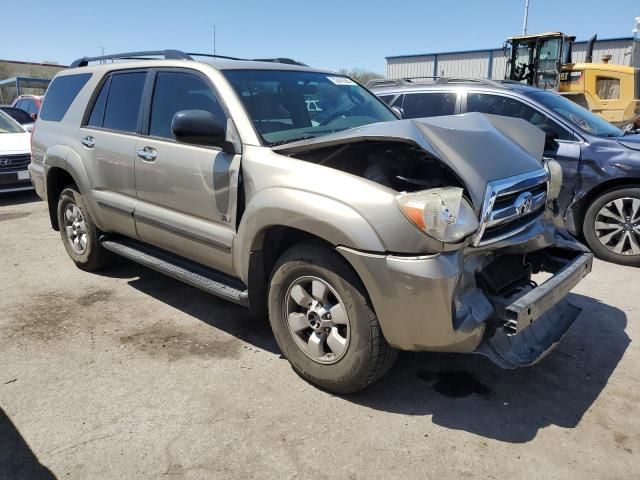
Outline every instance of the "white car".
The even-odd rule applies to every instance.
[[[0,111],[0,193],[21,191],[33,189],[28,169],[31,155],[30,150],[30,143],[31,135],[27,132],[14,120],[5,113]]]

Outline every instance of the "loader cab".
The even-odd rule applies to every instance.
[[[504,53],[507,60],[505,79],[524,83],[547,90],[558,90],[560,86],[561,70],[563,65],[571,62],[571,47],[575,37],[567,36],[560,32],[551,32],[537,35],[526,35],[510,37],[504,44]]]

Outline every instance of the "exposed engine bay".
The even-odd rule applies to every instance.
[[[411,192],[447,186],[465,187],[450,168],[421,148],[404,142],[384,141],[364,141],[342,145],[333,146],[292,155],[296,158],[350,173],[380,184],[399,192]]]

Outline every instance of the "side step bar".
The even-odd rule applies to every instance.
[[[243,306],[248,306],[248,293],[243,283],[236,279],[165,251],[126,238],[111,236],[102,236],[100,240],[102,246],[107,250],[154,270],[167,275],[216,296]]]

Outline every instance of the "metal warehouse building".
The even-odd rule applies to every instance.
[[[426,77],[435,76],[476,77],[499,79],[505,78],[506,60],[502,48],[494,49],[408,55],[386,57],[386,78]],[[631,37],[597,40],[594,46],[593,57],[593,62],[600,62],[603,55],[611,55],[610,63],[640,67],[640,41]],[[581,41],[573,43],[573,59],[576,64],[585,60],[588,41]]]

